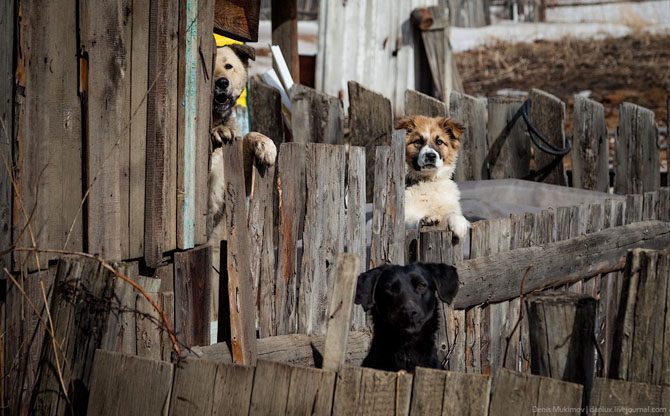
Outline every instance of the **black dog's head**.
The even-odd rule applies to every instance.
[[[246,45],[234,44],[218,48],[214,69],[214,99],[212,109],[215,121],[224,120],[226,119],[235,103],[243,91],[247,81],[247,76],[248,62],[255,59],[255,49]]]
[[[393,327],[409,335],[415,334],[421,331],[425,323],[429,321],[435,314],[437,303],[437,298],[446,303],[451,303],[458,290],[458,277],[456,269],[452,266],[443,264],[421,263],[415,263],[407,266],[385,265],[368,271],[358,276],[355,300],[355,304],[361,304],[366,311],[372,309],[376,325],[382,324],[389,327]]]

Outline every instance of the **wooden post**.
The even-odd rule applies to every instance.
[[[487,106],[485,99],[480,99],[464,94],[456,92],[451,92],[449,108],[452,117],[465,126],[465,130],[461,137],[461,147],[454,177],[456,181],[473,180],[478,180],[482,179],[482,173],[487,152],[487,137],[486,128]]]
[[[215,0],[214,19],[214,32],[226,36],[242,41],[257,42],[258,38],[260,6],[261,0],[249,0],[242,2],[235,0]]]
[[[350,318],[352,314],[353,302],[359,268],[359,260],[357,256],[352,254],[342,254],[338,256],[333,289],[331,293],[331,301],[328,315],[325,348],[323,356],[323,370],[338,371],[344,362],[349,333]]]
[[[667,335],[670,328],[667,321],[669,313],[670,300],[667,295],[670,272],[670,251],[636,250],[629,252],[624,273],[624,281],[610,366],[610,377],[653,384],[667,384],[670,380],[670,374],[667,363],[670,363],[670,342]]]
[[[366,368],[348,366],[341,369],[337,375],[336,388],[333,403],[333,416],[359,414],[372,414],[405,416],[409,414],[413,375],[405,372],[387,372]]]
[[[531,360],[531,370],[533,374],[549,377],[584,385],[584,403],[588,403],[588,394],[593,386],[595,355],[595,332],[596,299],[587,295],[561,291],[556,292],[549,291],[530,296],[526,301],[530,334]]]
[[[639,194],[644,192],[657,190],[660,185],[659,152],[657,143],[658,137],[658,131],[656,126],[654,113],[650,110],[630,103],[621,103],[619,123],[615,145],[615,161],[614,165],[615,173],[614,192],[620,194]]]
[[[572,159],[572,187],[607,192],[609,187],[609,170],[608,137],[604,114],[604,108],[602,104],[575,94],[574,100]]]
[[[565,103],[556,97],[541,90],[532,89],[529,95],[532,104],[529,112],[530,120],[534,126],[545,138],[549,143],[558,148],[564,148],[566,144],[564,131],[565,109]],[[538,180],[547,183],[566,186],[567,181],[561,157],[546,154],[536,148],[535,157]]]
[[[224,174],[226,191],[225,200],[225,216],[227,235],[226,261],[220,264],[226,264],[226,272],[222,268],[221,273],[226,273],[230,316],[230,345],[234,362],[239,364],[254,365],[256,358],[256,334],[255,327],[256,320],[255,307],[256,303],[253,293],[250,266],[250,242],[247,224],[246,193],[245,188],[243,160],[243,145],[242,140],[234,140],[223,145]],[[220,305],[225,301],[220,297]],[[225,288],[220,286],[220,291]]]
[[[174,257],[174,271],[175,321],[176,332],[181,336],[181,340],[187,347],[210,344],[210,323],[211,285],[211,248],[208,244],[183,252],[175,252]]]
[[[488,150],[484,168],[488,165],[488,173],[484,178],[496,179],[513,178],[525,178],[529,173],[530,165],[530,143],[525,130],[523,120],[518,119],[510,129],[508,125],[523,104],[523,100],[518,98],[502,97],[489,97],[488,102],[488,112],[487,135]]]
[[[458,71],[453,63],[451,45],[449,41],[449,26],[447,18],[444,15],[444,7],[436,6],[425,8],[417,8],[412,13],[412,18],[415,24],[420,30],[424,50],[432,78],[435,91],[435,95],[445,102],[449,102],[449,95],[454,88],[454,76],[453,71]]]
[[[403,264],[405,257],[404,253],[405,245],[404,200],[405,178],[405,151],[404,130],[394,132],[391,148],[377,147],[377,155],[375,168],[374,197],[370,267],[376,267],[386,263],[397,264]]]
[[[374,180],[375,176],[375,146],[390,145],[393,131],[393,115],[390,101],[381,95],[365,88],[354,81],[349,81],[348,86],[350,107],[349,108],[349,122],[350,136],[349,140],[351,145],[366,147],[366,202],[372,202]]]
[[[291,91],[291,125],[293,141],[300,143],[315,143],[342,144],[344,138],[343,127],[344,114],[339,99],[305,86],[296,84]]]
[[[258,132],[265,135],[271,139],[279,149],[280,144],[284,142],[284,124],[281,109],[281,96],[278,90],[266,84],[256,77],[250,78],[249,99],[249,106],[251,114],[250,130],[254,132]]]
[[[410,410],[412,415],[459,415],[463,414],[478,415],[487,415],[491,388],[491,381],[490,377],[478,374],[467,374],[456,372],[435,370],[417,367],[414,374],[411,406]]]
[[[272,0],[272,43],[280,47],[293,79],[297,84],[300,79],[300,73],[298,43],[298,29],[297,24],[298,20],[297,5],[297,0]]]

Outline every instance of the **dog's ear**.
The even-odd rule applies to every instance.
[[[452,119],[448,117],[443,117],[440,121],[440,125],[445,132],[446,133],[452,136],[456,139],[459,140],[461,136],[465,129],[463,125]]]
[[[375,303],[374,298],[376,285],[379,277],[389,266],[383,265],[367,271],[358,276],[355,297],[354,304],[360,304],[366,312],[373,307]]]
[[[450,304],[458,292],[459,284],[457,271],[455,267],[449,265],[437,263],[421,263],[420,265],[433,280],[436,286],[436,291],[441,301]]]
[[[227,46],[231,48],[240,59],[245,66],[248,66],[249,59],[255,61],[255,56],[256,56],[254,48],[247,45],[241,44],[232,44]]]
[[[395,128],[399,130],[402,129],[406,130],[408,132],[413,131],[416,127],[415,121],[413,117],[406,117],[399,119],[396,124]]]

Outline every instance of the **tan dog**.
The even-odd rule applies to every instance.
[[[431,118],[423,116],[414,116],[398,121],[397,128],[406,130],[406,163],[407,169],[405,199],[405,220],[406,226],[415,228],[422,225],[434,225],[446,221],[449,227],[456,236],[462,239],[466,234],[470,224],[462,214],[460,203],[460,192],[455,182],[451,179],[455,169],[459,150],[461,146],[460,140],[464,127],[452,119],[444,117]]]
[[[255,49],[245,45],[235,44],[218,48],[214,70],[214,94],[212,110],[213,127],[211,137],[214,148],[209,179],[209,214],[211,227],[216,226],[221,220],[224,210],[224,191],[223,162],[221,146],[224,142],[239,136],[239,130],[233,109],[237,100],[246,86],[249,59],[255,60]],[[265,165],[270,166],[275,163],[277,152],[276,146],[269,138],[262,134],[251,132],[244,137],[244,173],[249,184],[251,168],[254,159]]]

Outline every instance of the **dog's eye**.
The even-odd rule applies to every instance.
[[[444,143],[440,138],[436,138],[436,144],[439,145],[443,145]]]
[[[427,289],[427,285],[423,282],[417,282],[415,285],[415,290],[416,288],[417,292],[422,293]]]
[[[225,69],[229,70],[233,68],[233,65],[229,63],[225,65]]]

